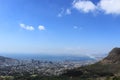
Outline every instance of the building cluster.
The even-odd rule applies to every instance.
[[[14,65],[0,66],[0,75],[13,75],[22,74],[20,75],[27,74],[32,74],[30,75],[35,74],[44,75],[48,76],[55,75],[59,75],[63,73],[67,70],[77,68],[83,65],[90,64],[94,63],[94,61],[90,60],[92,61],[66,61],[68,60],[64,61],[56,62],[49,61],[45,61],[30,59],[32,60],[20,60],[16,63]]]

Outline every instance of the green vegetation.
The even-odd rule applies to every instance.
[[[120,80],[120,76],[104,77],[94,78],[87,78],[75,77],[61,76],[47,76],[33,75],[28,75],[30,76],[26,75],[28,76],[25,75],[21,76],[23,75],[19,76],[21,75],[17,76],[13,76],[15,77],[9,76],[0,76],[0,80]]]
[[[14,80],[14,77],[12,76],[0,76],[0,80]]]

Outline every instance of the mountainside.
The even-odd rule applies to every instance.
[[[113,48],[112,51],[110,51],[108,56],[101,61],[101,63],[106,64],[119,64],[120,62],[120,48]]]
[[[69,70],[66,71],[63,75],[65,76],[72,77],[87,78],[87,79],[90,78],[90,79],[93,78],[96,80],[97,80],[97,78],[101,78],[101,77],[103,78],[104,76],[105,79],[98,79],[100,80],[114,80],[113,78],[117,76],[118,78],[120,75],[120,48],[113,48],[109,53],[109,55],[102,60],[94,64],[80,67],[75,69]],[[109,77],[112,79],[106,79],[107,78],[105,77]],[[120,78],[118,79],[116,80],[120,80]]]
[[[13,65],[19,62],[17,61],[19,60],[14,59],[1,56],[0,57],[0,66],[4,66]]]

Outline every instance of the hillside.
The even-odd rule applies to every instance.
[[[120,64],[120,48],[113,48],[109,53],[109,55],[100,62],[103,64]]]
[[[0,66],[4,66],[13,65],[19,62],[18,61],[18,60],[6,57],[0,56]]]
[[[88,78],[86,79],[90,78],[94,78],[96,80],[98,78],[102,78],[100,77],[105,78],[107,77],[112,78],[109,80],[120,80],[120,78],[118,79],[113,79],[115,77],[119,77],[120,75],[120,48],[116,48],[112,49],[109,53],[109,55],[102,60],[96,63],[91,65],[83,66],[82,67],[71,70],[66,71],[62,76],[74,77],[85,78],[85,79]],[[101,80],[105,80],[107,79],[103,79]]]

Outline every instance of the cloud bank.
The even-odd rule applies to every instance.
[[[96,4],[95,5],[92,1],[88,0],[74,0],[72,4],[73,6],[72,7],[77,10],[84,13],[95,12],[96,11],[103,12],[105,14],[111,14],[120,15],[120,0],[101,0]]]
[[[116,15],[120,14],[120,0],[101,0],[98,4],[97,6],[102,10],[103,10],[105,14],[118,14]]]

